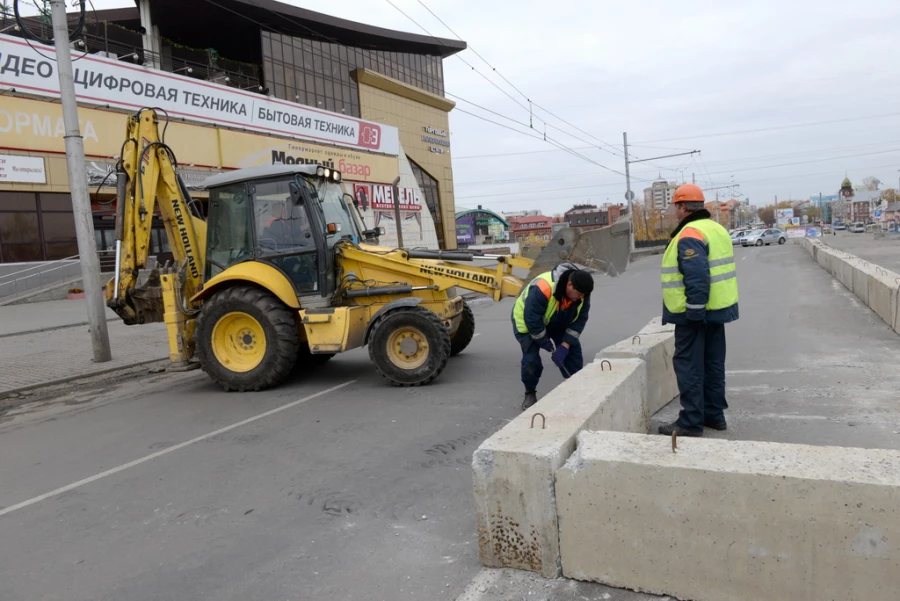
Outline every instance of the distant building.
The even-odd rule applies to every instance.
[[[501,214],[505,219],[510,220],[511,218],[524,217],[534,216],[538,216],[542,213],[538,210],[524,210],[520,211],[506,212],[501,212]]]
[[[525,242],[527,238],[533,236],[538,239],[548,241],[551,239],[553,218],[543,215],[516,217],[509,219],[511,240],[520,243]]]
[[[585,204],[581,205],[576,205],[571,209],[564,213],[563,221],[568,222],[570,227],[577,227],[583,230],[590,230],[605,227],[614,223],[619,219],[622,213],[622,207],[618,205],[608,205],[604,207],[600,207],[590,204]]]
[[[677,183],[670,183],[663,179],[660,174],[657,180],[652,183],[650,187],[644,189],[644,205],[646,209],[661,210],[665,210],[671,203],[678,185]]]
[[[459,248],[465,248],[471,245],[479,245],[509,242],[510,222],[499,215],[479,205],[477,209],[463,211],[456,214],[456,240]]]

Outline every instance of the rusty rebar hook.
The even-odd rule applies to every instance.
[[[641,344],[641,338],[639,335],[635,335],[632,339],[632,343],[634,346],[635,342],[635,338],[636,340],[637,338],[638,344]]]
[[[612,368],[611,364],[609,360],[602,360],[601,363],[601,371],[606,371],[603,367],[603,365],[604,363],[608,365],[609,365],[609,369],[611,372]]]
[[[541,416],[542,420],[542,429],[546,429],[546,419],[545,415],[539,412],[537,412],[532,415],[531,422],[531,426],[532,430],[534,427],[534,423],[535,417],[540,416]]]

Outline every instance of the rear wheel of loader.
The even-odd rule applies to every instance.
[[[456,331],[451,338],[451,345],[450,356],[455,356],[464,350],[469,344],[473,338],[475,333],[475,320],[474,315],[470,307],[464,302],[462,315],[460,323]]]
[[[449,357],[451,344],[449,332],[440,319],[429,310],[419,307],[395,310],[383,316],[373,326],[368,343],[369,355],[379,373],[395,386],[416,386],[426,384],[433,380],[443,371]]]
[[[263,390],[281,384],[289,375],[296,362],[299,348],[298,330],[292,311],[271,293],[254,287],[238,286],[218,292],[203,304],[196,329],[198,359],[204,371],[227,391]]]

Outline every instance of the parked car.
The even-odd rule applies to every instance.
[[[773,243],[784,244],[787,238],[785,233],[778,229],[770,228],[768,229],[756,230],[741,238],[741,246],[756,246],[769,245]]]
[[[866,233],[866,225],[862,222],[855,222],[850,225],[849,230],[852,233]]]
[[[840,223],[836,223],[838,224],[834,224],[834,230],[836,231],[840,231],[847,230],[847,228],[846,224]]]
[[[743,237],[749,233],[749,230],[735,230],[731,233],[732,245],[738,245]]]

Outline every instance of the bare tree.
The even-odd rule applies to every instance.
[[[878,190],[882,182],[878,178],[874,176],[869,176],[863,179],[863,185],[864,189],[870,191],[874,191]]]

